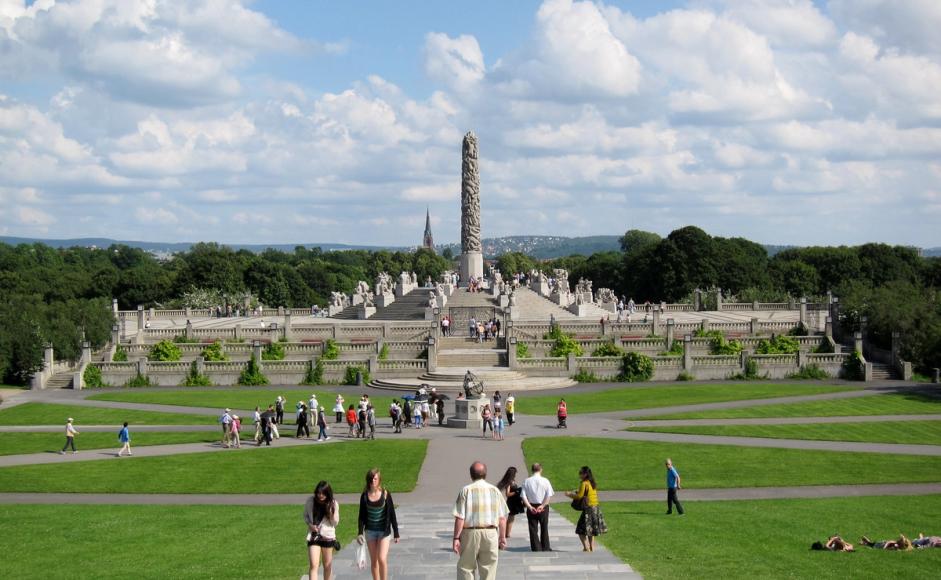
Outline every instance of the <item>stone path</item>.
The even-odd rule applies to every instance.
[[[592,553],[583,552],[572,523],[553,511],[550,515],[550,542],[554,551],[536,553],[530,552],[525,519],[516,522],[507,549],[499,554],[498,577],[528,580],[556,580],[562,576],[567,580],[638,580],[642,577],[599,544]],[[402,540],[390,548],[389,576],[398,580],[438,580],[455,577],[457,557],[450,548],[453,529],[452,504],[401,505],[397,510]],[[353,579],[361,580],[369,574],[351,569],[354,551],[354,546],[344,547],[338,555],[334,571],[336,580]]]

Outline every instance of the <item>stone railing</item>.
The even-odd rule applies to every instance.
[[[427,361],[423,359],[397,359],[393,360],[386,360],[378,361],[378,367],[380,371],[397,370],[413,370],[420,373],[425,371],[427,367]]]

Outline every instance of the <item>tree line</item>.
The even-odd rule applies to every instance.
[[[330,252],[298,246],[292,253],[270,249],[258,254],[213,243],[200,243],[164,262],[141,250],[118,244],[105,249],[80,248],[56,249],[40,244],[0,245],[0,377],[4,382],[23,383],[42,363],[42,344],[52,342],[58,359],[76,359],[83,336],[97,348],[108,342],[111,327],[110,300],[116,297],[120,308],[206,306],[195,302],[196,297],[239,305],[247,294],[266,305],[294,307],[325,306],[332,291],[352,292],[358,280],[373,281],[378,273],[417,272],[420,282],[456,267],[450,255],[440,256],[426,249],[404,252],[351,250]],[[923,258],[912,248],[879,244],[855,246],[791,248],[769,257],[763,246],[742,238],[718,238],[692,226],[675,230],[665,237],[638,230],[627,231],[621,239],[621,250],[541,261],[521,253],[505,253],[493,262],[505,277],[535,269],[549,273],[556,268],[567,268],[572,283],[583,277],[636,301],[690,301],[695,288],[706,290],[721,288],[726,299],[776,301],[805,296],[818,300],[829,291],[840,297],[845,322],[851,330],[865,315],[872,340],[887,349],[893,330],[903,333],[903,355],[923,370],[941,366],[941,258]]]

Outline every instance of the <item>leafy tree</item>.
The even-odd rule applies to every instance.
[[[268,385],[269,381],[265,375],[263,374],[253,354],[246,367],[239,376],[238,383],[239,385],[250,386],[259,386]]]
[[[619,377],[622,381],[633,382],[648,381],[654,376],[654,365],[652,359],[644,354],[633,352],[627,352],[622,356],[621,371]]]
[[[223,345],[221,341],[216,341],[211,344],[205,346],[201,352],[201,356],[207,361],[217,362],[228,361],[229,359],[228,355],[225,353]]]
[[[152,346],[149,352],[149,360],[154,361],[168,362],[179,361],[182,355],[181,351],[175,342],[168,340],[162,340]]]

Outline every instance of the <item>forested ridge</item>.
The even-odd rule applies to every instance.
[[[326,304],[331,291],[352,292],[358,280],[373,281],[378,273],[417,272],[420,282],[454,266],[449,251],[442,257],[424,249],[408,252],[354,250],[326,252],[297,246],[293,252],[235,250],[213,243],[200,243],[164,262],[142,250],[119,245],[103,249],[80,248],[56,249],[40,244],[0,245],[0,376],[4,382],[23,383],[41,364],[42,344],[52,342],[58,358],[77,358],[82,334],[97,348],[108,342],[112,321],[110,311],[111,298],[117,298],[120,308],[204,306],[193,301],[208,299],[239,303],[246,294],[268,306],[306,307]],[[505,253],[494,262],[506,277],[535,268],[550,272],[554,268],[568,268],[572,283],[583,277],[636,301],[688,301],[694,289],[721,289],[726,297],[743,301],[783,301],[790,297],[820,298],[830,291],[840,298],[845,321],[851,328],[861,316],[868,316],[871,338],[886,347],[894,329],[903,333],[903,355],[922,369],[941,366],[941,258],[923,258],[912,248],[879,244],[855,246],[790,248],[769,258],[764,246],[744,239],[714,237],[691,225],[674,231],[665,237],[635,229],[621,237],[621,250],[542,261],[520,253]]]

